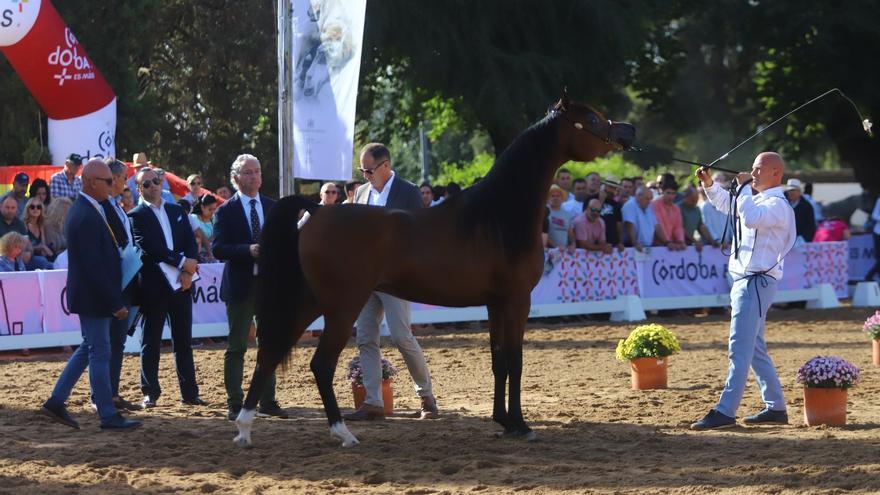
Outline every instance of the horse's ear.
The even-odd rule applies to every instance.
[[[555,104],[554,109],[561,111],[565,111],[568,107],[570,102],[567,91],[567,87],[563,87],[563,89],[559,101]]]

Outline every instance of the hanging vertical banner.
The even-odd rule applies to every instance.
[[[48,141],[53,164],[62,166],[68,154],[75,153],[85,157],[104,157],[115,155],[116,98],[112,90],[69,28],[49,0],[12,0],[0,4],[0,51],[4,54],[34,98],[48,116]]]
[[[293,173],[295,177],[307,179],[346,180],[351,178],[355,112],[366,6],[366,0],[293,0],[293,72],[289,87],[293,97],[293,134],[294,144]]]

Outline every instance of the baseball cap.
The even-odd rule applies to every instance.
[[[82,156],[80,155],[75,153],[71,153],[67,158],[66,160],[69,161],[75,165],[81,165],[82,163]]]
[[[21,183],[29,183],[29,176],[24,172],[18,172],[14,177],[14,182]]]
[[[803,186],[801,181],[798,179],[794,178],[788,180],[784,188],[785,191],[789,191],[794,189],[803,190]]]

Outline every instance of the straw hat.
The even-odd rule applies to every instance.
[[[150,164],[150,162],[148,161],[146,153],[142,152],[138,152],[133,154],[132,162],[134,167],[142,167]]]

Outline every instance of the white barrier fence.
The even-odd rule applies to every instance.
[[[645,319],[645,310],[729,306],[727,267],[727,258],[718,249],[706,248],[699,254],[693,248],[672,253],[664,248],[654,248],[643,254],[630,249],[605,255],[579,250],[572,255],[553,250],[547,252],[544,274],[532,293],[531,317],[541,317],[601,313],[610,313],[614,321],[635,321]],[[0,301],[3,317],[0,321],[0,350],[73,345],[81,342],[78,318],[68,312],[65,302],[66,270],[0,273]],[[839,297],[847,297],[847,260],[852,248],[845,242],[807,244],[789,253],[785,261],[785,276],[780,282],[775,302],[807,301],[810,308],[836,307]],[[193,289],[193,337],[225,336],[228,332],[225,307],[219,296],[223,264],[200,265],[201,279]],[[437,323],[487,320],[486,307],[446,308],[414,303],[412,323]],[[137,350],[139,337],[129,339],[127,350]],[[319,318],[308,329],[315,330],[323,328],[323,319]]]

